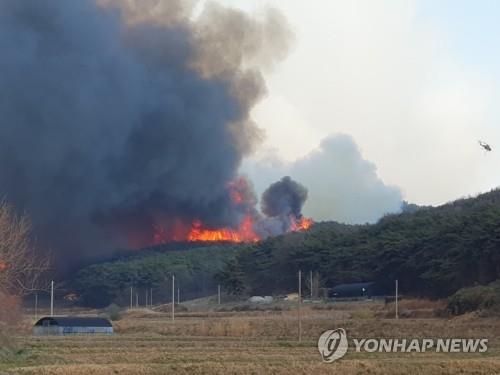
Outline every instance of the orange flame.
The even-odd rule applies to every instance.
[[[175,234],[169,234],[161,225],[154,225],[154,244],[162,244],[171,241],[208,242],[232,242],[236,243],[251,242],[259,242],[261,239],[254,229],[254,223],[251,215],[247,215],[242,221],[237,229],[225,228],[212,229],[207,227],[199,220],[194,221],[189,229],[180,230]],[[315,223],[312,219],[303,217],[299,219],[293,216],[290,219],[290,226],[287,232],[307,231]]]
[[[251,217],[247,216],[242,222],[237,230],[234,230],[227,228],[213,230],[204,228],[202,223],[198,220],[193,223],[190,231],[187,237],[188,241],[215,241],[244,242],[255,242],[261,240],[254,231]]]
[[[243,242],[259,242],[261,239],[255,232],[253,228],[253,222],[251,216],[246,216],[237,230],[234,230],[226,228],[212,230],[204,228],[202,222],[198,220],[192,224],[192,228],[187,237],[188,241],[223,241],[240,243]],[[312,219],[303,217],[299,219],[292,217],[289,232],[305,231],[311,228],[314,223]]]
[[[295,218],[291,218],[291,224],[290,231],[292,232],[301,231],[305,231],[311,228],[314,223],[314,222],[311,218],[307,218],[303,217],[299,219]]]
[[[259,242],[262,238],[255,232],[254,225],[254,220],[259,220],[252,208],[256,203],[252,194],[247,193],[252,190],[246,178],[240,177],[228,184],[229,196],[233,205],[238,207],[241,210],[246,210],[246,215],[237,228],[209,228],[200,220],[195,220],[190,224],[180,221],[174,221],[175,225],[169,224],[166,228],[161,225],[153,225],[153,244],[157,245],[167,243],[171,241],[212,242],[232,242],[236,243],[249,242]],[[287,223],[289,226],[285,232],[305,231],[309,229],[314,223],[312,219],[291,215]]]

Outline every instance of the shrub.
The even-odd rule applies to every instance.
[[[120,320],[122,316],[121,317],[122,310],[119,306],[115,304],[110,304],[105,310],[106,315],[109,319],[113,321]]]
[[[478,286],[460,289],[448,299],[448,308],[453,315],[458,315],[478,310],[490,309],[496,306],[500,306],[500,283],[496,282],[485,286]]]

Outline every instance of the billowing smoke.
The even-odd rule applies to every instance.
[[[242,215],[232,207],[229,182],[234,180],[242,158],[250,153],[262,136],[248,114],[265,92],[265,85],[259,69],[273,64],[286,54],[290,36],[281,14],[269,10],[259,19],[253,19],[242,13],[210,3],[195,20],[191,15],[195,2],[176,0],[22,0],[5,0],[0,2],[0,181],[0,190],[18,209],[31,215],[41,246],[50,247],[58,254],[58,259],[71,260],[119,246],[139,246],[150,239],[155,224],[160,223],[168,230],[184,220],[200,219],[208,225],[237,226]]]
[[[271,184],[263,193],[261,199],[261,210],[264,215],[259,215],[254,225],[256,233],[262,238],[279,235],[294,230],[307,229],[312,224],[312,220],[304,218],[302,214],[302,207],[307,199],[308,193],[307,189],[299,183],[290,178],[289,176],[285,176],[280,180]]]
[[[376,165],[364,159],[357,145],[349,135],[338,134],[324,139],[321,143],[319,148],[312,152],[304,158],[297,161],[293,166],[293,170],[296,176],[308,186],[312,199],[308,200],[304,209],[306,213],[312,215],[315,219],[322,220],[332,219],[348,223],[373,223],[386,214],[400,211],[402,203],[402,194],[399,188],[385,184],[377,174]]]
[[[266,189],[262,195],[261,205],[261,209],[263,213],[270,217],[282,216],[291,214],[297,217],[301,216],[302,207],[307,198],[307,189],[297,182],[286,176],[279,181],[272,184]]]
[[[303,208],[304,214],[316,220],[334,220],[346,223],[360,223],[375,222],[385,214],[399,212],[403,201],[401,192],[399,188],[385,184],[377,174],[376,166],[364,158],[352,137],[342,134],[335,134],[324,139],[318,147],[306,156],[291,163],[286,163],[278,158],[271,156],[255,162],[248,162],[244,169],[254,182],[257,191],[264,191],[269,184],[281,175],[289,174],[308,187],[309,197]]]

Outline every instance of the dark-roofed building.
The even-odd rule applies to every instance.
[[[375,286],[375,282],[361,282],[363,283],[340,284],[331,289],[330,293],[330,297],[337,298],[362,298],[364,297],[369,298],[376,294]]]
[[[109,320],[105,318],[95,317],[44,317],[37,321],[33,328],[33,333],[36,335],[59,335],[82,334],[113,334],[113,327]]]

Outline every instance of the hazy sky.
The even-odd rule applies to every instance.
[[[403,199],[420,204],[438,204],[464,196],[488,190],[500,185],[500,114],[498,110],[500,71],[500,27],[497,22],[500,15],[500,1],[467,1],[341,0],[219,0],[223,4],[255,12],[267,6],[277,7],[285,14],[295,35],[294,47],[286,61],[267,74],[269,96],[254,110],[254,117],[266,133],[265,143],[250,163],[267,158],[280,159],[279,163],[290,163],[316,153],[322,140],[338,133],[350,136],[359,149],[364,162],[371,163],[373,171],[386,186],[399,188]],[[477,143],[479,139],[489,142],[495,151],[486,156]],[[260,187],[259,175],[255,168],[244,166]]]

